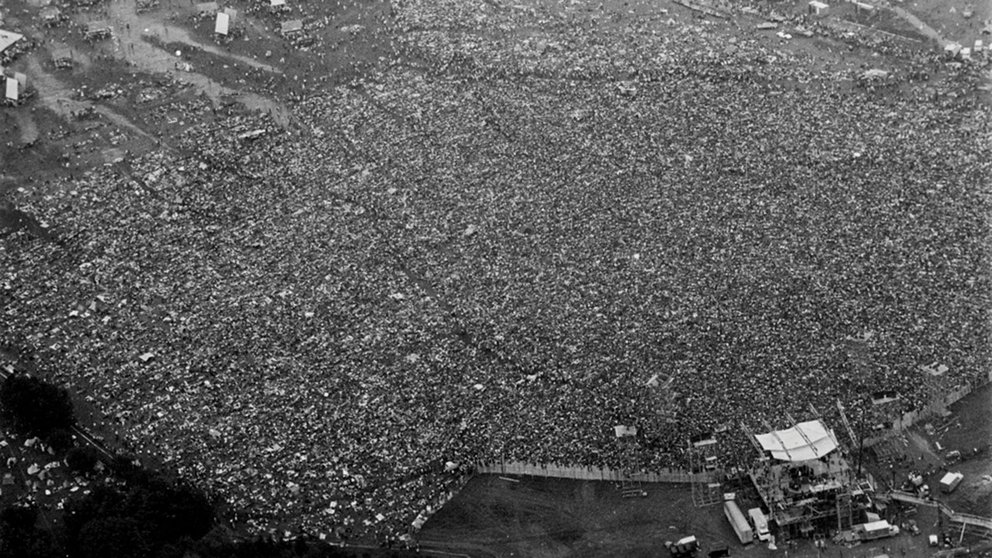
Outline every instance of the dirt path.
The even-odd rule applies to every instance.
[[[132,132],[156,143],[162,143],[158,139],[149,134],[126,117],[106,106],[87,101],[74,98],[73,91],[56,77],[45,70],[38,59],[38,53],[33,53],[27,60],[28,70],[36,84],[39,99],[45,107],[69,121],[73,119],[73,112],[90,109],[96,111],[121,128]]]
[[[283,74],[282,70],[252,58],[223,50],[215,46],[197,41],[183,28],[166,24],[161,21],[159,16],[154,16],[147,13],[140,14],[136,12],[136,0],[120,0],[108,4],[109,22],[114,30],[114,36],[118,38],[126,53],[135,42],[143,42],[142,37],[154,37],[162,42],[179,42],[203,50],[219,57],[227,58],[235,62],[278,75]]]
[[[179,69],[176,64],[183,61],[174,54],[156,46],[169,42],[179,42],[215,55],[277,75],[282,75],[281,70],[248,57],[226,52],[214,46],[197,42],[185,29],[163,23],[154,16],[136,13],[134,0],[120,0],[108,4],[108,23],[113,29],[113,54],[143,72],[168,75],[203,92],[217,106],[223,106],[225,99],[232,99],[249,109],[270,114],[281,127],[289,128],[291,123],[291,111],[282,104],[255,93],[238,91],[228,88],[193,68]],[[77,21],[83,25],[94,18],[80,16]]]

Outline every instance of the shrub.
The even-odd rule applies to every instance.
[[[0,411],[7,420],[11,421],[14,428],[25,434],[33,434],[45,437],[57,430],[70,428],[75,422],[72,403],[67,390],[38,379],[21,374],[12,374],[0,386]]]

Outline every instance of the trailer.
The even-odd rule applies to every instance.
[[[900,531],[898,526],[891,525],[886,520],[880,520],[854,526],[853,530],[856,536],[862,541],[869,541],[888,537],[898,535]]]
[[[754,536],[752,529],[747,520],[735,501],[731,500],[727,500],[724,504],[724,512],[732,528],[742,545],[748,545],[753,542]]]
[[[948,472],[941,478],[940,483],[941,491],[948,494],[954,492],[963,480],[964,476],[961,472]]]

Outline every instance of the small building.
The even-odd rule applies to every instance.
[[[827,4],[816,0],[808,2],[808,13],[812,15],[818,16],[822,16],[826,15],[829,7]]]
[[[854,2],[857,13],[863,13],[871,14],[875,13],[876,9],[873,5],[862,2]]]
[[[5,77],[5,99],[16,102],[20,99],[20,84],[18,80],[13,77]]]
[[[215,28],[214,33],[221,35],[228,35],[229,31],[230,23],[230,16],[226,13],[220,12],[216,14]]]
[[[270,0],[269,9],[272,12],[280,12],[288,10],[288,6],[285,0]]]

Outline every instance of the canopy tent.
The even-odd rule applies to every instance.
[[[815,420],[796,424],[792,428],[754,435],[764,451],[770,452],[774,459],[794,462],[807,461],[824,457],[836,449],[839,445],[833,432],[825,426],[821,420]]]

